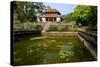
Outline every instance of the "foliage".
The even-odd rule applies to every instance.
[[[58,30],[59,32],[68,31],[67,27],[65,26],[67,25],[60,25],[58,28]]]
[[[28,30],[42,30],[42,25],[41,25],[37,23],[27,23],[29,22],[21,24],[20,23],[18,24],[14,24],[14,30],[23,30],[21,31]]]
[[[51,25],[50,24],[49,31],[58,31],[58,25]]]
[[[63,22],[66,22],[64,23],[68,22],[73,21],[72,15],[74,14],[72,13],[70,13],[64,16],[63,17]]]
[[[58,32],[56,31],[60,32],[64,32],[71,31],[75,31],[72,29],[73,27],[64,23],[64,24],[59,23],[57,24],[52,24],[49,26],[49,30],[47,31],[54,31]]]
[[[82,5],[78,5],[75,9],[73,15],[73,17],[76,22],[76,24],[80,25],[79,24],[82,26],[96,27],[97,21],[97,7],[95,6],[88,6]]]
[[[46,7],[42,4],[44,3],[38,2],[23,2],[19,1],[16,1],[12,2],[13,9],[12,7],[13,10],[14,20],[15,21],[21,21],[19,22],[23,23],[27,21],[33,22],[37,20],[37,15],[42,12],[42,10]]]

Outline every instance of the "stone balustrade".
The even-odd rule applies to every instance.
[[[78,34],[82,37],[88,42],[90,43],[90,47],[92,47],[95,51],[96,53],[97,51],[97,34],[89,32],[79,31]]]

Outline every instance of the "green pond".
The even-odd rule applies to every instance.
[[[60,37],[55,36],[51,37],[51,36],[46,37],[48,36],[40,36],[34,37],[34,36],[26,40],[23,40],[15,42],[13,46],[14,52],[13,51],[14,57],[14,65],[22,65],[37,64],[45,64],[60,63],[76,62],[85,61],[93,61],[94,59],[90,53],[86,48],[83,43],[84,42],[81,42],[77,36],[72,36],[62,37],[58,36]]]

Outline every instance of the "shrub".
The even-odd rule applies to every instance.
[[[42,25],[41,24],[29,23],[21,23],[17,24],[14,24],[14,30],[18,30],[20,31],[23,30],[21,31],[27,30],[25,31],[32,30],[42,30]]]
[[[58,31],[58,25],[51,25],[50,24],[49,31]]]

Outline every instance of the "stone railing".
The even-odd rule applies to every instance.
[[[79,31],[78,34],[91,44],[91,48],[92,46],[96,52],[97,50],[97,34],[89,32],[81,31]]]

